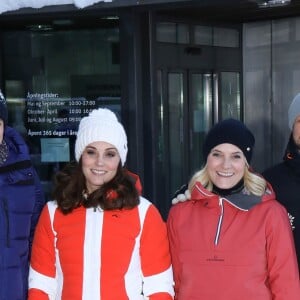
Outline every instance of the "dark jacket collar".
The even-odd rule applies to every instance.
[[[212,192],[221,196],[228,196],[230,195],[235,194],[243,190],[244,186],[244,181],[242,178],[236,185],[229,189],[221,189],[214,185],[213,186],[213,190]]]
[[[291,132],[291,134],[286,148],[283,159],[285,163],[292,171],[295,174],[300,178],[300,151],[296,144],[295,143],[293,137]]]
[[[223,196],[218,195],[204,188],[201,183],[197,182],[191,194],[191,200],[196,200],[205,201],[209,200],[213,201],[215,200],[218,204],[217,199],[223,199],[231,205],[239,209],[248,211],[256,205],[264,201],[275,199],[275,195],[270,185],[263,196],[257,196],[251,193],[244,187],[236,192],[229,195]]]

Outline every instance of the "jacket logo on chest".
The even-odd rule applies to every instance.
[[[207,261],[216,262],[223,262],[226,260],[223,258],[221,258],[216,255],[215,254],[212,258],[208,258],[206,259]]]

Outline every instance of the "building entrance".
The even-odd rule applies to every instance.
[[[241,115],[240,110],[239,73],[233,72],[205,72],[197,70],[179,70],[158,70],[158,84],[160,93],[159,97],[161,102],[160,104],[159,145],[159,152],[158,159],[159,169],[164,171],[159,174],[165,174],[159,180],[161,184],[159,189],[165,189],[170,196],[184,183],[188,181],[192,174],[201,167],[203,163],[202,150],[204,138],[211,125],[217,120],[231,117],[239,119]]]

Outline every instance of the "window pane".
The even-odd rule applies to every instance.
[[[157,39],[158,42],[163,42],[176,43],[176,24],[174,23],[159,23],[158,22],[156,31]]]
[[[181,44],[185,44],[189,43],[189,26],[186,24],[181,24],[166,22],[161,22],[163,23],[158,23],[156,29],[157,41],[159,42],[174,43]]]
[[[171,149],[169,153],[169,158],[170,164],[169,168],[171,176],[170,181],[170,190],[175,191],[182,183],[184,179],[182,177],[183,151],[183,73],[168,73],[168,99],[169,109],[168,116],[169,122],[168,126],[169,132],[169,148]]]
[[[225,47],[239,47],[239,31],[234,29],[224,28],[219,28],[215,27],[214,30],[213,37],[214,35],[214,46]]]
[[[191,118],[192,122],[190,131],[191,139],[190,156],[192,159],[191,168],[193,169],[193,173],[198,170],[201,165],[203,161],[202,150],[204,138],[211,125],[212,121],[212,74],[193,73],[191,77],[191,99],[192,111]]]
[[[202,45],[207,45],[211,46],[213,42],[212,27],[204,26],[195,26],[194,29],[194,40],[195,44]]]
[[[177,43],[182,44],[188,44],[189,42],[189,26],[186,24],[177,24]]]
[[[222,119],[229,118],[233,118],[240,119],[240,110],[241,112],[240,103],[240,93],[239,84],[240,78],[239,73],[233,72],[222,72],[221,75],[221,97],[222,101],[221,106],[221,115]]]
[[[5,92],[7,99],[10,119],[9,124],[16,127],[23,135],[29,146],[33,161],[38,171],[47,194],[50,188],[53,174],[67,162],[74,159],[74,145],[78,124],[81,118],[86,115],[94,108],[104,106],[111,108],[120,116],[120,86],[119,45],[119,37],[118,24],[104,29],[54,31],[49,29],[40,31],[33,30],[13,31],[4,33],[3,49],[5,58],[4,63]]]

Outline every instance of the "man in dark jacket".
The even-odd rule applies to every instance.
[[[282,162],[271,167],[264,171],[262,174],[268,182],[270,182],[276,194],[276,197],[279,202],[284,205],[288,212],[293,231],[298,262],[299,269],[300,271],[300,93],[295,97],[290,105],[288,112],[289,127],[291,131],[290,137],[284,154]],[[172,203],[176,203],[191,198],[187,189],[187,185],[182,185],[175,193],[173,197]]]
[[[8,116],[6,102],[0,91],[0,300],[26,300],[28,287],[27,283],[30,253],[34,230],[41,210],[44,205],[44,197],[39,179],[36,172],[31,163],[28,148],[20,134],[12,128],[6,125]]]
[[[290,138],[289,139],[282,162],[270,168],[263,172],[263,176],[270,182],[276,194],[276,199],[285,206],[288,212],[293,230],[298,261],[299,269],[300,267],[300,92],[293,100],[289,108],[288,112],[289,126],[291,130]]]

